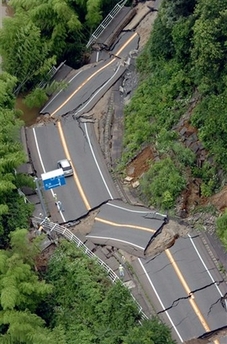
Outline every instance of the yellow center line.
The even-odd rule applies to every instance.
[[[87,210],[90,210],[91,208],[91,207],[85,194],[78,177],[75,167],[72,165],[74,171],[73,178],[74,176],[74,180],[77,186],[81,197],[84,203]],[[57,122],[57,125],[61,141],[66,157],[70,162],[71,160],[71,158],[68,149],[65,139],[62,127],[61,122]]]
[[[92,74],[79,86],[78,86],[70,96],[56,109],[55,109],[51,115],[51,117],[55,115],[65,104],[67,104],[72,97],[86,84],[96,75],[104,69],[113,63],[116,59],[117,58],[113,58],[112,60],[102,67]],[[121,53],[124,48],[134,39],[137,34],[138,33],[134,33],[125,43],[117,52],[115,55],[116,56]]]
[[[109,66],[111,64],[117,59],[115,58],[95,72],[89,77],[64,101],[51,115],[52,116],[64,106],[78,91],[96,75],[105,68]],[[79,192],[87,210],[91,210],[91,207],[79,180],[79,178],[75,168],[73,164],[72,163],[72,167],[74,171],[73,177],[78,188]],[[57,126],[59,133],[62,145],[67,159],[71,161],[71,159],[63,131],[62,126],[60,121],[57,121]],[[120,53],[135,37],[138,33],[134,33],[125,43],[117,52],[116,55]]]
[[[177,275],[179,279],[187,294],[187,295],[191,295],[189,301],[193,309],[200,321],[206,331],[209,333],[210,329],[206,321],[198,307],[196,303],[188,285],[185,280],[174,259],[172,255],[168,249],[165,252]],[[99,69],[91,75],[63,102],[51,115],[52,116],[58,112],[78,91],[96,75],[104,69],[113,63],[117,59],[114,58],[104,66]],[[155,232],[155,230],[140,226],[136,226],[127,224],[122,224],[116,223],[102,219],[97,217],[96,220],[103,223],[111,225],[117,227],[124,227],[137,229],[151,232]],[[74,179],[87,210],[91,210],[91,207],[81,185],[75,168],[76,167],[72,166],[74,171],[74,176],[73,174]],[[71,159],[65,139],[62,127],[60,122],[57,122],[57,125],[59,132],[60,137],[65,154],[67,159],[71,161]],[[134,39],[137,34],[138,33],[134,33],[126,43],[119,49],[115,55],[116,56],[121,53],[124,48]],[[213,343],[217,344],[220,342],[216,339]]]
[[[207,323],[200,310],[195,301],[190,289],[183,276],[171,253],[168,248],[165,252],[176,273],[179,279],[187,294],[188,295],[190,295],[189,301],[193,309],[200,321],[206,331],[207,332],[211,331],[208,324]],[[217,344],[220,342],[216,340],[213,342]]]
[[[140,230],[152,232],[153,232],[154,234],[155,230],[145,227],[133,225],[127,224],[121,224],[106,220],[102,219],[103,218],[96,217],[95,220],[96,220],[103,223],[117,227],[122,227],[138,229]]]
[[[189,301],[195,313],[199,319],[206,332],[212,331],[210,329],[210,328],[202,314],[194,299],[194,295],[192,294],[190,289],[180,270],[168,248],[165,252],[177,275],[182,285],[185,290],[187,295],[190,296]],[[155,230],[140,226],[136,226],[127,224],[121,224],[106,220],[105,220],[101,218],[97,217],[94,219],[102,223],[103,223],[117,227],[124,227],[137,229],[146,231],[155,232]],[[219,340],[215,340],[214,342],[215,344],[219,344]]]

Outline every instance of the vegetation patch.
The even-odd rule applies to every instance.
[[[11,234],[10,250],[0,250],[0,337],[2,343],[10,343],[33,344],[88,344],[133,344],[137,343],[150,344],[176,343],[171,338],[171,330],[156,317],[148,320],[142,320],[141,315],[128,290],[120,282],[113,284],[95,260],[87,257],[73,244],[63,240],[60,245],[55,251],[48,263],[46,273],[40,275],[36,267],[36,263],[42,236],[29,241],[27,230],[17,230]]]
[[[170,335],[170,331],[158,318],[142,321],[141,315],[128,290],[119,282],[114,284],[110,281],[105,272],[97,263],[86,256],[73,244],[63,241],[50,260],[47,273],[47,280],[54,288],[52,296],[47,302],[49,309],[48,314],[51,328],[60,327],[64,336],[65,343],[78,343],[126,344],[142,343],[151,344],[174,343]]]
[[[226,13],[227,0],[216,3],[211,3],[204,0],[194,1],[181,0],[175,1],[163,0],[149,40],[144,50],[137,61],[137,68],[140,75],[140,84],[130,102],[125,109],[125,125],[124,150],[120,166],[126,166],[131,159],[135,157],[142,147],[150,145],[155,149],[159,158],[151,162],[150,169],[141,180],[141,193],[146,196],[149,204],[157,205],[164,209],[174,208],[179,195],[184,188],[188,188],[191,178],[196,178],[200,180],[200,188],[199,193],[202,198],[211,196],[219,190],[221,184],[225,179],[227,167],[226,118],[226,55],[226,43],[227,36],[225,12]],[[179,132],[185,114],[187,114],[187,124],[191,126],[206,151],[206,157],[202,162],[198,159],[196,147],[192,148],[188,143],[186,147]],[[192,101],[197,93],[197,101],[191,106]],[[175,168],[169,168],[171,160]],[[164,174],[165,168],[169,172]],[[176,178],[177,174],[180,178]]]

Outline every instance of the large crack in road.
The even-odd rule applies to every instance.
[[[223,280],[219,281],[215,281],[202,287],[196,289],[191,291],[188,296],[181,297],[177,299],[172,302],[171,306],[168,307],[161,311],[157,312],[157,314],[160,314],[165,312],[177,306],[181,300],[186,300],[192,298],[195,293],[201,291],[210,287],[214,285],[215,285],[219,286],[221,283],[225,283],[225,281]],[[218,301],[211,305],[210,310],[209,308],[208,316],[211,310],[211,307],[219,301],[221,302],[221,297]]]

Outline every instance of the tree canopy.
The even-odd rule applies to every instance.
[[[47,42],[41,38],[41,33],[39,28],[32,22],[27,13],[22,13],[18,12],[14,17],[8,17],[4,18],[4,28],[0,32],[0,53],[3,58],[3,69],[12,75],[17,78],[18,84],[17,93],[25,88],[26,85],[32,85],[36,80],[40,82],[40,78],[47,73],[56,61],[54,56],[49,58],[50,48]]]
[[[97,264],[95,260],[90,259],[73,244],[63,241],[50,260],[47,273],[47,281],[54,286],[54,291],[51,299],[49,299],[49,310],[51,327],[60,326],[65,336],[67,344],[73,343],[76,344],[98,343],[103,344],[159,344],[164,343],[175,344],[171,338],[170,331],[165,325],[155,318],[146,321],[142,321],[140,313],[129,292],[121,283],[112,284],[101,267]],[[143,322],[140,325],[139,320]]]
[[[38,276],[34,270],[34,259],[38,252],[35,242],[34,243],[28,242],[27,230],[18,230],[11,234],[11,242],[12,248],[7,250],[0,250],[0,343],[19,343],[29,344],[54,343],[54,338],[59,343],[57,338],[53,332],[45,327],[45,322],[41,317],[36,314],[39,306],[43,301],[52,291],[52,286],[45,283],[45,281],[40,281]]]
[[[17,230],[10,235],[10,249],[0,251],[0,343],[23,344],[68,344],[72,343],[85,344],[139,344],[143,343],[150,344],[175,343],[171,338],[170,329],[156,317],[144,321],[127,288],[120,283],[113,284],[95,260],[88,257],[78,248],[73,244],[63,240],[49,259],[47,270],[41,276],[36,267],[37,258],[40,253],[40,244],[42,237],[32,238],[26,230]]]
[[[3,27],[0,31],[0,53],[3,58],[3,69],[17,78],[17,83],[16,92],[26,91],[32,87],[37,86],[39,82],[46,79],[48,72],[52,66],[65,60],[69,66],[76,67],[80,66],[83,61],[83,55],[86,50],[86,44],[92,32],[101,21],[103,17],[107,14],[109,9],[117,3],[117,0],[63,0],[22,0],[24,1],[11,0],[10,3],[14,11],[14,17],[8,17],[3,19]]]
[[[16,82],[16,78],[6,73],[2,73],[0,76],[0,247],[5,247],[7,244],[9,239],[8,234],[17,228],[27,228],[29,217],[33,208],[32,205],[24,203],[24,199],[19,195],[18,190],[21,187],[25,185],[32,185],[32,180],[28,177],[20,173],[16,173],[17,168],[25,162],[25,155],[20,140],[20,130],[23,123],[19,118],[16,110],[14,110],[15,100],[13,92]]]
[[[159,204],[165,208],[169,204],[173,206],[179,193],[187,184],[187,178],[199,176],[202,180],[201,192],[203,196],[208,196],[217,191],[221,184],[221,179],[216,177],[218,169],[222,169],[222,176],[226,175],[227,170],[226,139],[226,82],[227,78],[226,59],[227,22],[226,17],[227,0],[215,2],[207,0],[194,0],[189,2],[185,0],[163,0],[149,40],[144,50],[137,60],[137,67],[141,77],[141,82],[132,99],[125,109],[125,123],[124,150],[121,163],[121,167],[135,157],[141,146],[151,145],[155,148],[157,155],[163,162],[152,162],[150,171],[144,177],[141,183],[141,190],[153,204]],[[202,164],[198,166],[195,152],[180,142],[184,139],[179,133],[183,123],[194,126],[194,131],[198,136],[206,152],[208,159],[206,166]],[[162,195],[155,193],[155,181],[162,173],[164,165],[171,160],[175,166],[165,183],[168,193],[160,191]],[[184,183],[173,183],[174,189],[171,193],[168,189],[167,185],[176,173],[175,168],[184,179]],[[210,160],[213,165],[208,168],[209,174],[205,173]],[[172,199],[172,203],[166,203],[166,199]]]

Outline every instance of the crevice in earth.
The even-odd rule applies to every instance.
[[[216,304],[220,302],[222,306],[226,311],[227,309],[227,293],[226,293],[215,302],[210,306],[208,313],[208,315],[211,313],[212,309]]]
[[[163,253],[161,252],[160,252],[153,257],[148,260],[147,260],[145,264],[147,264],[154,260],[155,259]]]
[[[81,107],[86,107],[86,103],[92,99],[106,83],[109,80],[105,80],[99,87],[92,92],[86,100],[79,104],[74,108],[73,109],[66,112],[57,117],[53,116],[51,116],[51,113],[47,112],[46,112],[42,114],[37,118],[39,124],[43,122],[45,124],[50,122],[54,122],[54,123],[58,121],[62,118],[62,119],[70,115],[72,115],[73,119],[77,119],[77,118],[82,116],[83,115],[83,111],[80,116],[77,113],[84,110],[82,109],[80,110]],[[118,66],[115,67],[118,68]],[[44,121],[42,120],[45,119]]]
[[[83,111],[83,106],[86,107],[86,105],[88,102],[89,101],[95,97],[96,95],[108,81],[109,80],[105,80],[99,87],[92,92],[88,99],[87,99],[83,102],[78,105],[77,107],[72,110],[71,110],[65,114],[62,115],[62,117],[64,117],[71,114],[73,118],[73,119],[77,119],[81,117],[82,116],[84,112],[82,112],[79,116],[78,113],[82,111]],[[118,67],[119,66],[116,66],[116,70]],[[95,104],[91,107],[93,108]],[[91,110],[90,108],[89,112]],[[87,112],[86,110],[85,112]]]
[[[227,336],[227,326],[223,326],[223,327],[218,328],[209,332],[206,332],[197,338],[195,338],[185,341],[184,344],[207,344],[215,341],[216,340],[223,338]]]
[[[172,263],[170,262],[164,265],[164,266],[159,269],[155,271],[155,274],[160,272],[164,270],[166,267],[171,266],[172,266]],[[179,262],[179,260],[175,260],[175,262]],[[156,257],[158,257],[156,256],[153,258],[151,259],[154,259]],[[161,253],[163,252],[159,253],[159,256]]]
[[[81,115],[77,117],[73,117],[75,121],[76,120],[77,121],[79,129],[81,130],[84,138],[87,143],[88,141],[88,139],[84,129],[82,125],[83,123],[88,122],[93,122],[94,124],[94,120],[92,120],[92,118],[93,114],[89,115],[88,113],[86,117],[86,115]]]
[[[108,199],[104,201],[90,209],[85,213],[79,217],[74,219],[71,219],[65,222],[59,222],[59,225],[62,225],[67,226],[67,224],[73,224],[75,225],[76,223],[79,224],[81,220],[82,220],[88,217],[90,213],[95,211],[101,209],[101,207],[111,201],[117,200],[116,201],[122,200],[120,198],[116,198],[114,199]]]
[[[206,286],[201,287],[191,291],[188,296],[182,297],[181,297],[177,299],[172,302],[171,306],[168,307],[161,311],[157,312],[157,314],[160,314],[165,312],[171,309],[172,308],[177,306],[181,300],[186,300],[192,298],[195,293],[197,292],[205,289],[208,288],[213,285],[219,285],[225,281],[223,280],[219,281],[216,281],[206,285]],[[209,315],[209,312],[208,313]]]
[[[186,313],[184,317],[185,318],[183,318],[177,323],[175,323],[176,328],[178,328],[178,326],[179,326],[185,321],[187,321],[190,315],[187,313]]]

